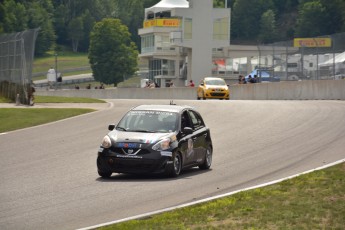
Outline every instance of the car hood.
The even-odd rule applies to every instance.
[[[220,85],[216,86],[218,85],[206,85],[206,88],[209,89],[222,89],[227,90],[228,88],[228,86],[224,86]]]
[[[175,135],[175,133],[149,133],[121,131],[111,131],[108,135],[113,141],[118,142],[145,143],[147,144],[154,143],[161,139]]]

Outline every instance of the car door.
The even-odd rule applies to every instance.
[[[181,134],[180,132],[181,138],[179,144],[180,151],[182,152],[183,163],[184,167],[194,163],[195,161],[195,155],[194,151],[193,142],[194,132],[190,134],[185,133],[183,132],[184,128],[191,128],[193,131],[193,126],[187,110],[186,110],[182,112],[181,117],[181,125],[180,123]]]
[[[188,113],[193,126],[193,130],[192,141],[194,154],[193,159],[193,163],[199,163],[203,161],[206,151],[206,140],[208,133],[202,118],[201,117],[196,111],[192,110],[188,110]]]

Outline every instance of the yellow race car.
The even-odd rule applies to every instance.
[[[210,99],[224,99],[228,100],[230,99],[229,88],[225,81],[221,78],[211,77],[205,77],[200,83],[197,89],[197,98],[199,101],[202,97],[203,100]]]

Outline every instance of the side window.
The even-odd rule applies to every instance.
[[[186,111],[182,113],[181,118],[181,127],[182,131],[185,127],[191,127],[192,129],[192,124],[191,126],[190,121],[188,114],[187,115],[187,111]]]
[[[198,129],[202,127],[204,127],[204,123],[201,117],[196,112],[192,111],[188,111],[190,117],[194,127],[194,129]]]

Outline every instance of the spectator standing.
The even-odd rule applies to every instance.
[[[195,85],[192,79],[191,81],[190,79],[189,83],[189,87],[194,87]]]
[[[254,80],[255,82],[253,83],[259,83],[259,80],[258,75],[255,74],[254,76]]]
[[[242,75],[240,75],[239,78],[239,84],[247,84],[247,82],[244,76]]]
[[[33,106],[35,102],[34,103],[35,96],[34,98],[35,89],[33,84],[30,84],[28,92],[29,105],[32,106]]]
[[[249,84],[250,83],[255,83],[254,80],[250,74],[248,77]]]

